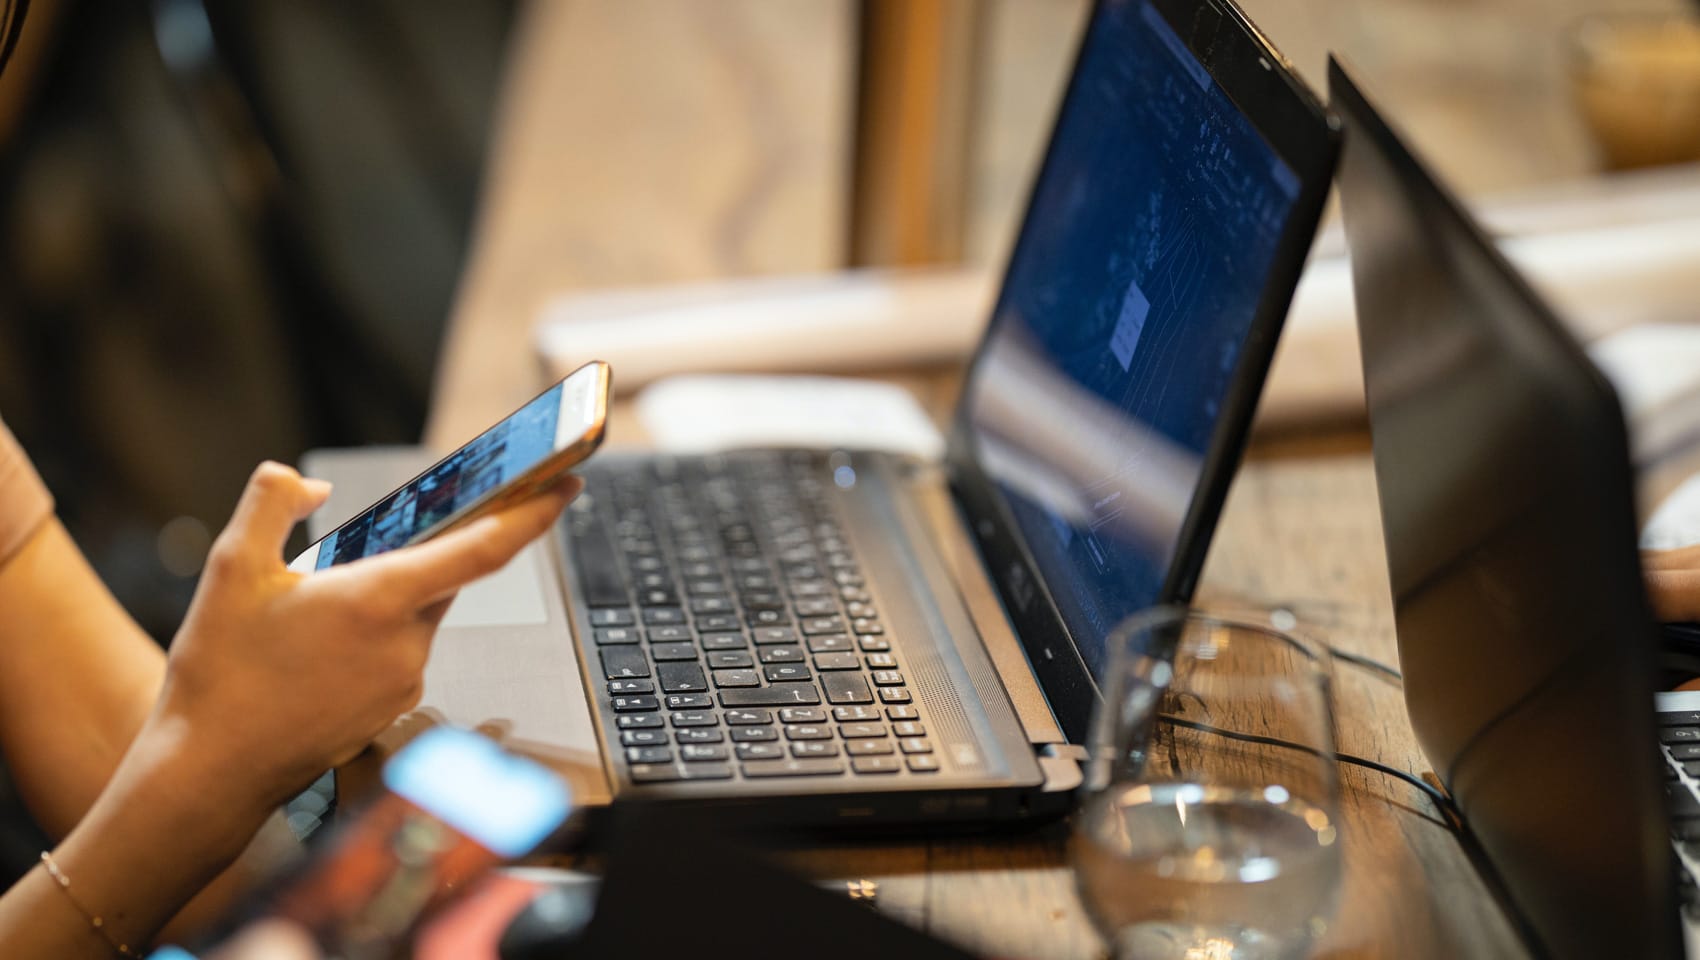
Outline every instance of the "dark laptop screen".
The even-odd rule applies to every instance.
[[[1096,9],[983,349],[966,388],[966,413],[979,464],[995,485],[1089,670],[1101,673],[1105,635],[1119,619],[1159,599],[1240,354],[1267,287],[1284,226],[1300,192],[1300,182],[1150,3],[1111,0]]]

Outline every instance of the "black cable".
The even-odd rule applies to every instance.
[[[1458,840],[1461,849],[1525,945],[1535,957],[1544,958],[1551,954],[1537,928],[1524,912],[1456,804],[1449,795],[1417,776],[1379,762],[1337,752],[1333,755],[1338,761],[1362,767],[1396,778],[1417,788],[1433,802],[1445,818],[1448,831]],[[1300,744],[1271,737],[1240,733],[1176,717],[1162,716],[1160,720],[1167,723],[1230,739],[1300,751],[1319,757],[1325,756],[1322,751]]]
[[[1340,762],[1362,767],[1396,778],[1413,786],[1429,797],[1446,819],[1448,829],[1457,833],[1462,822],[1462,815],[1450,797],[1420,777],[1380,762],[1348,754],[1336,752],[1332,755]],[[1165,723],[1240,741],[1300,751],[1320,758],[1326,755],[1316,748],[1276,738],[1227,730],[1182,718],[1165,716],[1160,718]]]
[[[1324,644],[1332,656],[1336,659],[1383,675],[1393,681],[1402,684],[1403,680],[1402,673],[1393,667],[1367,657],[1345,651],[1331,645]]]

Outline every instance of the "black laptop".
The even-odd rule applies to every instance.
[[[1654,695],[1656,634],[1641,585],[1628,440],[1616,394],[1573,338],[1458,203],[1408,150],[1340,64],[1330,63],[1331,101],[1347,128],[1340,182],[1352,267],[1370,422],[1407,705],[1419,742],[1481,845],[1536,953],[1561,957],[1681,957],[1678,891],[1693,904],[1691,840],[1700,839],[1700,809],[1695,794],[1700,725],[1700,695],[1666,694]]]
[[[558,762],[583,802],[635,796],[717,803],[763,820],[834,824],[1012,821],[1063,810],[1073,789],[1109,630],[1123,617],[1150,604],[1190,597],[1330,181],[1336,137],[1323,109],[1238,9],[1225,0],[1106,0],[1095,5],[983,344],[969,369],[944,464],[866,452],[752,451],[713,456],[599,455],[583,471],[588,486],[563,522],[560,549],[546,558],[561,587],[451,611],[427,672],[425,703],[440,718],[473,726],[493,719],[513,745]]]

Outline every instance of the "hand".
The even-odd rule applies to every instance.
[[[395,718],[418,703],[431,638],[459,588],[504,566],[520,549],[547,530],[582,484],[572,477],[547,492],[423,543],[305,575],[288,571],[281,556],[285,539],[295,524],[324,502],[330,487],[272,462],[257,468],[226,530],[217,538],[184,624],[171,647],[163,693],[141,736],[164,738],[175,750],[199,759],[190,769],[205,772],[201,786],[236,810],[261,817],[326,769],[351,759]]]
[[[1642,551],[1641,556],[1646,587],[1655,619],[1661,622],[1683,622],[1700,621],[1700,545],[1662,551]]]
[[[323,956],[309,935],[295,924],[279,920],[268,920],[251,925],[226,944],[209,955],[205,960],[322,960]]]

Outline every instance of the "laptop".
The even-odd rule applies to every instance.
[[[943,463],[872,452],[759,450],[693,457],[602,452],[581,470],[587,487],[564,518],[556,544],[521,555],[518,576],[465,594],[440,632],[426,676],[426,718],[493,727],[512,745],[557,762],[584,803],[629,796],[716,804],[760,822],[816,825],[982,823],[1043,817],[1065,809],[1075,786],[1109,631],[1124,616],[1157,602],[1184,600],[1191,594],[1330,181],[1336,138],[1325,112],[1240,11],[1224,0],[1104,0],[1094,6],[988,329],[969,370]],[[345,484],[376,462],[366,453],[308,466]]]
[[[1538,954],[1560,957],[1682,956],[1684,936],[1695,943],[1692,920],[1679,931],[1679,899],[1694,907],[1694,840],[1700,839],[1694,742],[1700,739],[1700,696],[1654,693],[1657,634],[1641,584],[1628,439],[1615,392],[1568,332],[1453,197],[1408,149],[1339,62],[1330,63],[1331,105],[1347,127],[1339,182],[1352,267],[1373,449],[1407,707],[1418,740],[1479,843],[1512,917]]]

